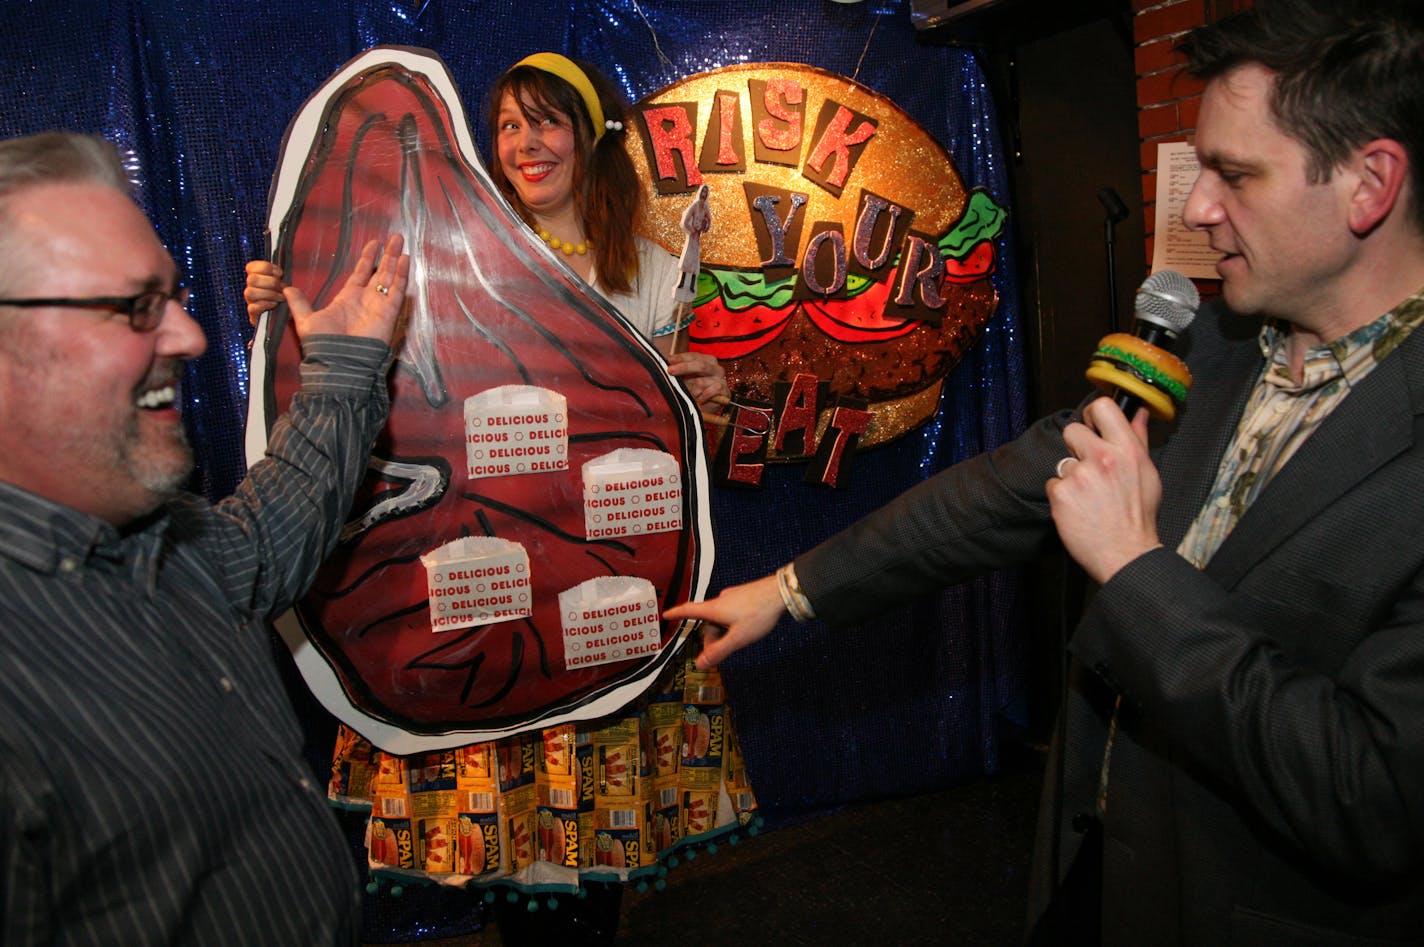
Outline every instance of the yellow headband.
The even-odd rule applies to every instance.
[[[528,66],[553,75],[565,81],[577,91],[583,100],[592,121],[595,141],[602,137],[605,131],[604,113],[593,85],[581,68],[565,56],[550,52],[539,52],[526,57],[511,67]]]

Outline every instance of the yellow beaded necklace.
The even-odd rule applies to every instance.
[[[543,229],[538,232],[539,237],[552,249],[556,251],[561,251],[566,255],[585,255],[593,246],[593,241],[587,238],[577,244],[552,236],[547,229]]]

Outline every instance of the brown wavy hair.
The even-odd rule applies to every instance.
[[[1408,151],[1414,204],[1409,210],[1416,229],[1424,232],[1424,5],[1418,0],[1257,0],[1255,6],[1188,33],[1178,43],[1191,75],[1206,81],[1219,77],[1244,64],[1259,64],[1275,74],[1268,103],[1281,130],[1301,143],[1309,155],[1309,181],[1325,182],[1353,149],[1377,137],[1398,141]]]
[[[489,163],[495,184],[528,225],[533,225],[532,216],[505,175],[498,159],[498,113],[505,93],[511,93],[528,120],[536,121],[551,111],[570,117],[575,142],[574,203],[585,233],[595,240],[591,249],[599,283],[609,292],[628,292],[638,274],[638,257],[635,237],[644,229],[645,196],[620,131],[608,130],[597,141],[590,114],[579,92],[562,78],[528,65],[518,65],[505,72],[490,89],[487,105],[487,117],[493,155]],[[594,88],[607,121],[628,124],[628,104],[607,77],[585,62],[575,61]]]

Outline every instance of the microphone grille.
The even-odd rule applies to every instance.
[[[1136,317],[1158,325],[1174,336],[1186,328],[1195,317],[1200,301],[1199,293],[1194,283],[1181,273],[1171,270],[1161,270],[1150,275],[1141,286],[1135,299]]]

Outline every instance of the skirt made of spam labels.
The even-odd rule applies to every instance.
[[[634,881],[663,875],[680,853],[731,835],[754,834],[760,821],[730,718],[719,671],[698,671],[689,656],[674,661],[645,696],[618,714],[585,723],[566,724],[496,741],[410,756],[383,753],[344,725],[338,733],[329,792],[333,804],[370,810],[366,841],[372,877],[377,880],[423,880],[452,885],[504,886],[527,892],[575,892],[582,882]]]

